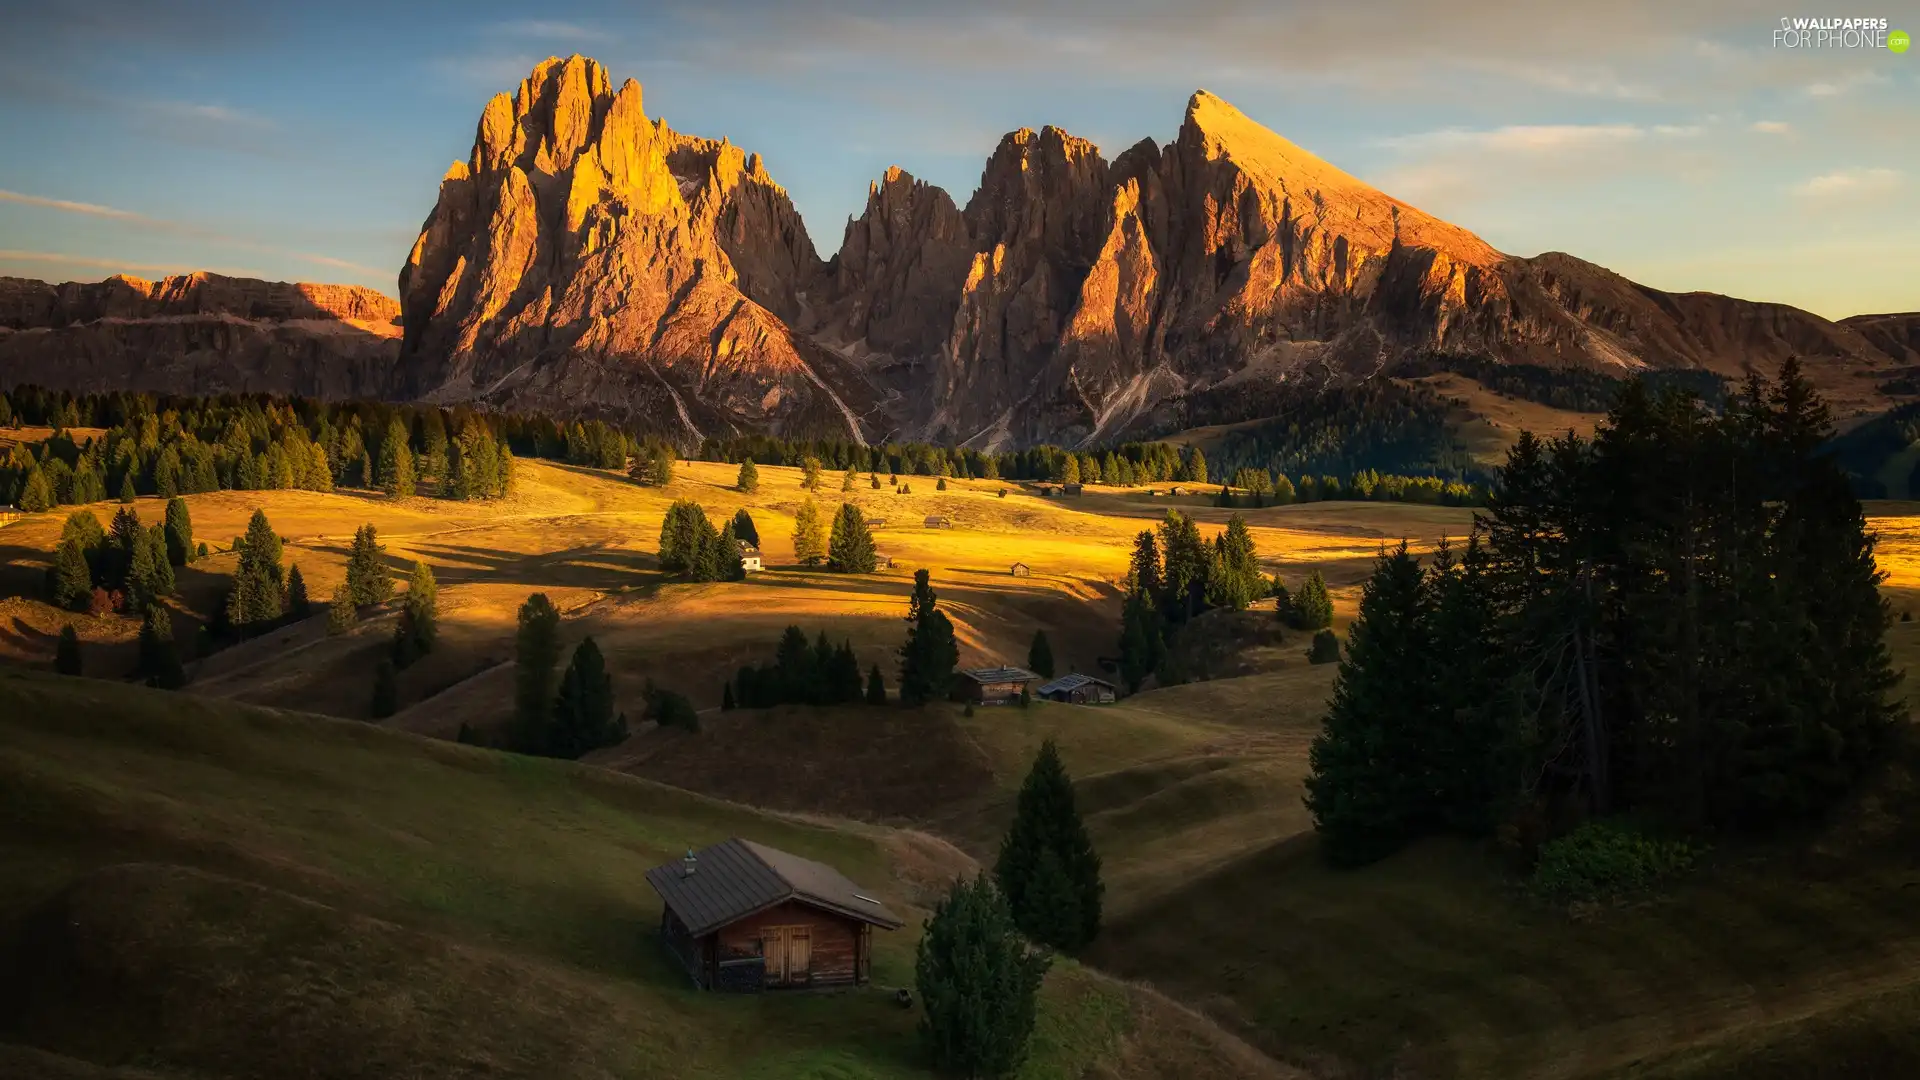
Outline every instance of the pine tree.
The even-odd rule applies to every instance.
[[[44,512],[53,508],[57,503],[54,490],[41,466],[37,463],[30,467],[22,486],[18,499],[18,504],[23,511],[30,513]]]
[[[1049,640],[1044,630],[1036,630],[1030,646],[1027,662],[1028,669],[1044,678],[1052,679],[1055,673],[1055,663]]]
[[[956,879],[925,925],[916,958],[916,985],[922,1008],[920,1035],[937,1071],[957,1076],[996,1077],[1012,1075],[1025,1060],[1037,1013],[1037,992],[1050,964],[1046,957],[1029,949],[1009,913],[1007,903],[983,873],[970,882]]]
[[[712,527],[701,506],[689,499],[678,499],[670,506],[663,520],[658,547],[660,566],[664,572],[701,581],[699,574]]]
[[[77,540],[69,538],[62,541],[57,550],[52,576],[52,591],[54,603],[60,607],[72,611],[85,611],[89,607],[93,584],[86,559]]]
[[[1206,459],[1200,448],[1196,446],[1192,448],[1185,470],[1185,480],[1195,483],[1206,483],[1208,479],[1208,467]]]
[[[370,523],[362,526],[357,530],[349,554],[346,570],[346,585],[357,608],[385,603],[392,596],[393,584],[383,560],[384,548],[379,543],[375,526]]]
[[[736,512],[732,520],[736,538],[757,549],[762,545],[755,523],[747,510],[743,508]]]
[[[853,503],[843,503],[833,523],[828,548],[827,564],[830,569],[844,573],[873,573],[878,563],[872,537],[861,511]]]
[[[287,580],[287,612],[293,619],[305,619],[311,615],[311,604],[304,578],[297,564],[289,565]]]
[[[334,590],[330,600],[328,612],[328,631],[330,635],[338,635],[351,629],[358,622],[358,610],[349,586],[343,583]]]
[[[714,580],[725,581],[741,581],[746,577],[742,551],[733,521],[729,520],[716,537],[713,561],[718,569]]]
[[[227,623],[245,634],[278,620],[282,613],[282,572],[280,562],[282,547],[263,511],[256,509],[251,517],[247,534],[236,544],[240,556],[227,606]]]
[[[1137,693],[1148,675],[1159,669],[1166,652],[1164,638],[1164,621],[1155,608],[1150,596],[1143,592],[1129,597],[1123,605],[1119,663],[1120,673],[1129,693]]]
[[[83,674],[83,666],[80,642],[73,626],[71,622],[63,627],[57,642],[54,670],[60,675],[79,676]]]
[[[802,464],[803,474],[801,485],[805,490],[815,491],[819,489],[821,477],[821,462],[817,458],[809,456],[804,459]]]
[[[947,490],[947,486],[946,477],[942,476],[937,479],[936,486],[936,490],[943,492]]]
[[[415,561],[392,645],[393,662],[397,668],[404,669],[432,650],[437,636],[437,583],[430,566],[422,560]]]
[[[611,679],[606,670],[603,656],[593,638],[588,635],[576,648],[562,678],[553,710],[553,718],[546,753],[552,756],[573,759],[600,747],[616,744],[627,737],[625,721],[616,720]]]
[[[164,689],[178,689],[186,683],[185,672],[174,641],[169,614],[163,606],[147,607],[139,637],[139,674],[144,677],[149,686]]]
[[[414,494],[415,480],[415,468],[407,428],[399,417],[395,415],[381,443],[379,460],[375,473],[376,483],[383,492],[396,497],[407,497]]]
[[[119,502],[128,505],[132,504],[135,500],[137,495],[131,472],[122,475],[118,496]]]
[[[804,566],[812,567],[822,562],[827,557],[827,539],[819,516],[818,509],[812,499],[808,499],[796,510],[793,542],[796,559]]]
[[[1288,625],[1298,630],[1315,630],[1332,626],[1333,605],[1324,580],[1317,568],[1310,572],[1298,591],[1293,595],[1291,609],[1288,613]]]
[[[843,493],[853,492],[856,475],[854,468],[849,467],[844,474],[841,489]]]
[[[516,648],[516,681],[515,714],[511,736],[511,748],[519,752],[536,755],[549,753],[551,718],[557,689],[554,670],[559,658],[559,614],[544,593],[534,593],[519,609]]]
[[[876,664],[871,667],[867,681],[865,695],[865,702],[870,705],[884,705],[888,701],[885,686],[879,666]]]
[[[1323,628],[1314,632],[1307,655],[1310,663],[1315,664],[1335,663],[1340,660],[1341,652],[1339,638],[1330,628]]]
[[[1003,839],[994,875],[1017,921],[1029,915],[1041,920],[1036,923],[1020,922],[1021,929],[1036,941],[1069,952],[1079,951],[1096,937],[1100,928],[1103,887],[1099,876],[1101,863],[1075,805],[1072,786],[1052,738],[1044,742],[1019,793],[1014,821]],[[1061,891],[1072,895],[1072,909],[1063,920],[1058,912],[1042,912],[1043,905],[1029,902],[1028,890],[1034,883],[1044,855],[1052,853],[1066,882],[1065,890],[1051,881],[1043,886],[1057,895],[1045,899],[1056,900]]]
[[[1259,568],[1255,545],[1243,517],[1237,513],[1232,515],[1225,530],[1215,539],[1208,574],[1207,602],[1213,606],[1242,610],[1265,592],[1265,582]]]
[[[721,711],[732,711],[737,707],[733,689],[733,684],[730,682],[723,685],[723,694],[721,706]]]
[[[195,548],[189,507],[183,498],[174,497],[167,501],[165,513],[166,548],[168,560],[174,567],[183,566],[192,561]]]
[[[742,460],[735,485],[739,491],[747,493],[757,492],[759,488],[759,478],[757,468],[752,458],[748,457]]]
[[[379,720],[391,717],[398,710],[398,692],[396,670],[391,659],[382,657],[376,667],[369,712],[372,719]]]
[[[1422,678],[1434,649],[1429,626],[1429,597],[1420,567],[1404,543],[1390,553],[1383,551],[1363,592],[1359,613],[1350,629],[1322,730],[1311,746],[1306,802],[1320,834],[1325,855],[1336,864],[1352,865],[1374,861],[1401,847],[1433,810],[1426,752],[1430,741],[1430,696]]]
[[[915,572],[915,585],[910,601],[908,638],[900,650],[899,700],[903,705],[916,707],[947,696],[958,660],[958,650],[951,624],[945,615],[937,609],[937,596],[930,584],[929,571],[922,569]]]
[[[873,490],[879,490],[882,486],[877,474],[870,474],[869,479],[869,487]]]

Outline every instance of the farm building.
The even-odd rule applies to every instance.
[[[1006,704],[1017,702],[1026,686],[1038,680],[1038,675],[1024,669],[1010,667],[964,670],[956,680],[961,699],[977,704],[988,705]]]
[[[664,948],[702,989],[741,992],[868,983],[874,927],[898,930],[903,921],[832,867],[736,837],[647,871],[646,879],[664,901],[659,931]]]
[[[952,528],[952,523],[950,519],[944,516],[934,515],[930,515],[925,518],[925,527],[930,529],[937,528]]]
[[[1072,673],[1041,685],[1036,692],[1037,696],[1045,700],[1078,704],[1099,703],[1110,703],[1116,700],[1117,694],[1114,684],[1084,674]]]
[[[885,527],[887,523],[887,519],[882,516],[877,518],[870,518],[865,521],[866,526],[870,529],[876,529]]]
[[[763,567],[761,554],[758,548],[751,544],[741,541],[739,544],[741,555],[743,570],[748,573],[761,571]]]
[[[1062,494],[1069,496],[1080,496],[1083,492],[1083,485],[1079,483],[1068,483],[1062,485]]]
[[[1030,567],[1023,562],[1015,562],[1010,569],[1011,576],[1022,577],[1030,576]]]
[[[1038,485],[1037,490],[1038,494],[1043,497],[1050,497],[1052,492],[1051,486],[1044,485]]]

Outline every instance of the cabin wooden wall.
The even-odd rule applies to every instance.
[[[860,961],[861,922],[842,918],[803,904],[788,902],[723,927],[715,933],[718,958],[763,954],[762,942],[768,936],[769,928],[805,926],[810,932],[811,977],[807,984],[816,986],[856,982],[864,966]],[[768,971],[776,968],[774,961],[768,960]]]

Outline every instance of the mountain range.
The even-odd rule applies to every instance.
[[[1100,442],[1258,414],[1265,388],[1347,382],[1389,372],[1408,358],[1454,353],[1612,373],[1692,367],[1734,377],[1798,354],[1844,412],[1885,408],[1883,386],[1920,362],[1920,315],[1870,315],[1834,322],[1789,306],[1651,289],[1565,253],[1516,257],[1353,178],[1200,90],[1172,143],[1144,140],[1108,160],[1094,144],[1050,126],[1002,138],[967,204],[895,167],[874,183],[833,258],[822,260],[791,201],[756,154],[647,119],[638,82],[614,86],[599,63],[577,56],[541,62],[516,90],[486,103],[468,159],[451,166],[398,278],[399,303],[368,289],[190,276],[149,283],[123,277],[86,285],[0,279],[0,381],[82,389],[241,390],[458,402],[613,419],[684,441],[748,431],[877,439],[913,437],[985,448]]]

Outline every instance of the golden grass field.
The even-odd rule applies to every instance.
[[[659,990],[657,965],[566,938],[627,902],[602,864],[671,856],[678,833],[739,831],[826,854],[885,882],[889,900],[921,906],[944,874],[992,859],[1020,780],[1043,738],[1057,739],[1105,866],[1107,929],[1087,960],[1051,988],[1054,1032],[1085,1026],[1088,1042],[1049,1053],[1046,1076],[1259,1075],[1471,1077],[1896,1076],[1878,1038],[1920,1014],[1920,923],[1913,918],[1920,866],[1877,845],[1871,799],[1804,852],[1725,851],[1701,877],[1656,904],[1571,918],[1520,896],[1485,850],[1430,843],[1355,874],[1330,871],[1315,856],[1301,787],[1335,669],[1306,663],[1300,634],[1258,653],[1248,675],[1150,691],[1108,707],[836,709],[711,710],[738,665],[767,660],[784,625],[848,639],[891,683],[913,570],[928,568],[970,664],[1023,663],[1032,632],[1046,629],[1061,667],[1089,670],[1115,647],[1118,589],[1133,535],[1177,503],[1211,535],[1229,515],[1199,499],[1093,487],[1081,499],[1039,498],[1010,483],[912,478],[909,496],[828,475],[818,500],[827,516],[843,499],[888,522],[875,536],[894,568],[855,578],[791,566],[798,470],[762,467],[758,494],[733,491],[733,466],[682,462],[669,489],[644,488],[616,474],[523,460],[512,498],[490,505],[284,491],[191,496],[197,535],[221,549],[264,507],[320,603],[340,579],[354,527],[375,523],[397,577],[424,558],[440,578],[441,647],[401,675],[403,710],[380,731],[250,708],[361,718],[391,616],[329,638],[320,618],[208,656],[167,718],[142,721],[141,747],[204,724],[272,742],[235,757],[207,747],[180,779],[121,758],[108,728],[93,722],[57,774],[35,765],[64,735],[34,727],[0,752],[14,784],[113,798],[104,837],[154,805],[187,822],[259,821],[260,844],[225,852],[204,835],[118,838],[102,847],[222,872],[236,858],[245,878],[534,964],[536,979],[588,980],[607,1017],[666,1011],[721,1044],[762,1023],[794,1034],[805,1055],[770,1061],[711,1055],[673,1075],[787,1075],[839,1080],[911,1074],[894,1057],[847,1049],[827,1030],[840,1018],[876,1024],[885,1048],[907,1040],[897,1016],[832,1010],[735,1015]],[[706,711],[699,733],[645,729],[577,766],[507,765],[518,758],[415,739],[503,723],[510,708],[515,609],[534,590],[555,600],[568,641],[592,634],[607,654],[622,709],[636,721],[646,679],[684,691]],[[1333,502],[1246,512],[1264,563],[1291,584],[1318,567],[1333,586],[1337,625],[1348,622],[1374,552],[1405,536],[1420,550],[1471,527],[1469,509]],[[664,580],[654,559],[662,514],[676,497],[698,500],[717,523],[744,505],[755,516],[770,569],[741,583],[692,585]],[[43,665],[65,615],[32,598],[64,512],[0,527],[5,564],[0,656]],[[1920,503],[1869,504],[1892,611],[1920,608]],[[133,662],[129,621],[78,617],[93,674],[117,674]],[[183,572],[177,624],[216,601],[234,557],[218,553]],[[68,707],[72,684],[38,677],[15,686],[14,707]],[[1894,622],[1888,639],[1900,667],[1920,665],[1920,622]],[[109,688],[102,708],[152,710],[146,691]],[[642,805],[669,825],[623,823],[602,804]],[[1180,1003],[1104,979],[1101,971],[1158,988]],[[639,1042],[686,1049],[654,1023]],[[208,802],[254,769],[273,776]],[[368,770],[424,793],[404,801]],[[558,901],[565,919],[551,925],[531,912]],[[459,824],[454,806],[476,806],[485,824]],[[404,864],[413,850],[444,852],[415,871]],[[489,1048],[498,1072],[517,1076],[511,1055]],[[903,980],[909,952],[900,943],[890,971]],[[953,518],[951,531],[921,527],[928,514]],[[311,739],[326,764],[298,765]]]

